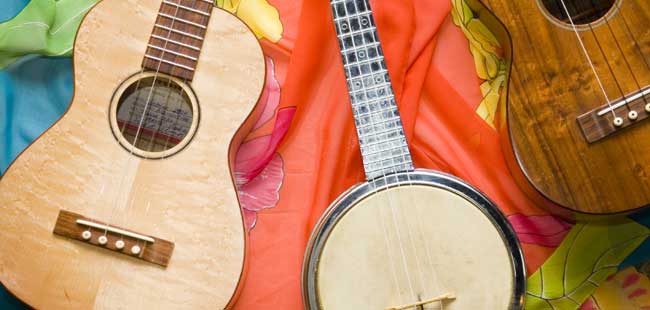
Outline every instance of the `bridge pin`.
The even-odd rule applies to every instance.
[[[633,110],[630,110],[628,114],[628,118],[631,120],[636,120],[638,117],[638,112],[637,112]]]
[[[134,245],[131,249],[131,253],[134,255],[138,255],[140,253],[141,249],[138,245]]]
[[[616,117],[613,122],[614,126],[619,127],[621,127],[622,126],[624,122],[622,118],[620,117]]]
[[[125,244],[124,241],[120,240],[117,240],[115,243],[115,247],[120,250],[124,248]]]
[[[81,235],[84,240],[88,240],[92,237],[92,233],[88,230],[84,231],[83,231]]]
[[[646,103],[645,110],[646,112],[650,113],[650,103],[648,103],[647,105]]]
[[[98,238],[98,242],[100,245],[104,245],[107,244],[108,240],[106,236],[104,235],[103,235]]]

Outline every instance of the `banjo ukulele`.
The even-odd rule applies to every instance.
[[[303,298],[307,309],[392,309],[522,309],[525,287],[525,269],[521,248],[513,231],[506,219],[489,199],[470,185],[452,176],[438,172],[414,168],[393,92],[370,5],[368,0],[331,0],[331,6],[367,181],[350,188],[331,204],[312,232],[303,263]]]
[[[215,7],[212,0],[104,0],[93,7],[82,22],[74,45],[74,98],[65,114],[14,161],[0,182],[0,280],[15,296],[36,309],[224,309],[235,300],[244,270],[246,236],[232,176],[235,152],[252,125],[253,116],[262,111],[256,105],[264,81],[265,65],[261,48],[254,34],[236,16]]]

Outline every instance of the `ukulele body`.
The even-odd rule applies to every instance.
[[[142,61],[161,2],[157,0],[100,1],[83,20],[74,46],[74,96],[67,112],[13,162],[0,182],[0,281],[16,296],[34,308],[44,309],[222,309],[234,301],[243,272],[246,243],[245,230],[232,175],[235,152],[261,110],[255,106],[263,85],[265,65],[260,45],[250,30],[231,13],[214,8],[193,81],[184,83],[201,113],[195,113],[196,131],[181,151],[156,159],[147,159],[132,153],[121,145],[111,128],[111,102],[116,92],[127,79],[142,71]],[[62,210],[143,235],[163,239],[173,243],[173,251],[166,266],[157,265],[115,248],[116,237],[110,237],[106,250],[96,243],[102,230],[91,229],[93,244],[52,233]],[[151,244],[143,244],[142,254],[150,253]]]
[[[403,172],[386,176],[353,187],[339,197],[325,212],[312,233],[303,264],[303,298],[307,309],[408,309],[522,309],[525,289],[525,267],[522,252],[515,234],[505,217],[483,194],[459,179],[439,172],[419,169],[412,172]],[[425,302],[450,293],[456,298],[437,302]]]
[[[507,134],[504,149],[512,149],[509,160],[511,171],[519,177],[524,188],[533,188],[550,200],[563,207],[552,211],[564,216],[573,217],[577,214],[627,214],[650,204],[650,110],[646,110],[650,98],[637,95],[650,84],[650,33],[643,28],[650,18],[650,2],[644,1],[599,0],[591,2],[602,6],[606,2],[613,2],[607,13],[591,22],[576,26],[611,103],[638,96],[628,107],[623,105],[609,112],[606,99],[570,23],[563,23],[553,15],[544,3],[553,8],[548,0],[515,1],[503,0],[481,0],[507,28],[511,41],[501,25],[488,16],[490,12],[477,0],[469,0],[470,4],[496,35],[504,47],[505,55],[511,63],[509,84],[505,89],[499,118],[503,121],[499,126]],[[614,124],[615,115],[624,122],[619,128]],[[627,114],[633,110],[639,115],[635,120]],[[565,9],[556,0],[555,11]],[[564,0],[568,6],[577,1]]]

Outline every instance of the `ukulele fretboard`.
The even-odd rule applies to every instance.
[[[368,0],[331,0],[332,9],[351,102],[366,175],[369,180],[394,172],[413,170],[412,161],[383,54],[371,9]]]
[[[186,80],[192,80],[198,61],[201,48],[203,44],[214,3],[210,0],[163,0],[149,41],[143,63],[143,68],[164,73]]]

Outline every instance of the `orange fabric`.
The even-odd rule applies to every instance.
[[[364,180],[363,169],[330,9],[328,1],[273,0],[269,3],[278,9],[284,29],[282,38],[277,44],[263,40],[264,51],[274,62],[281,93],[278,109],[297,107],[289,130],[277,151],[283,162],[279,202],[273,207],[256,210],[256,221],[249,234],[248,272],[244,288],[236,304],[235,309],[303,309],[300,282],[303,254],[313,227],[329,204],[347,188]],[[497,132],[474,113],[482,97],[467,41],[449,17],[451,6],[450,0],[405,0],[397,1],[371,0],[378,29],[416,167],[434,169],[454,174],[481,189],[508,215],[518,214],[543,216],[547,214],[518,188],[506,167]],[[553,247],[530,243],[524,245],[528,268],[532,272],[553,252]],[[276,126],[270,121],[252,132],[248,140],[270,135]]]

